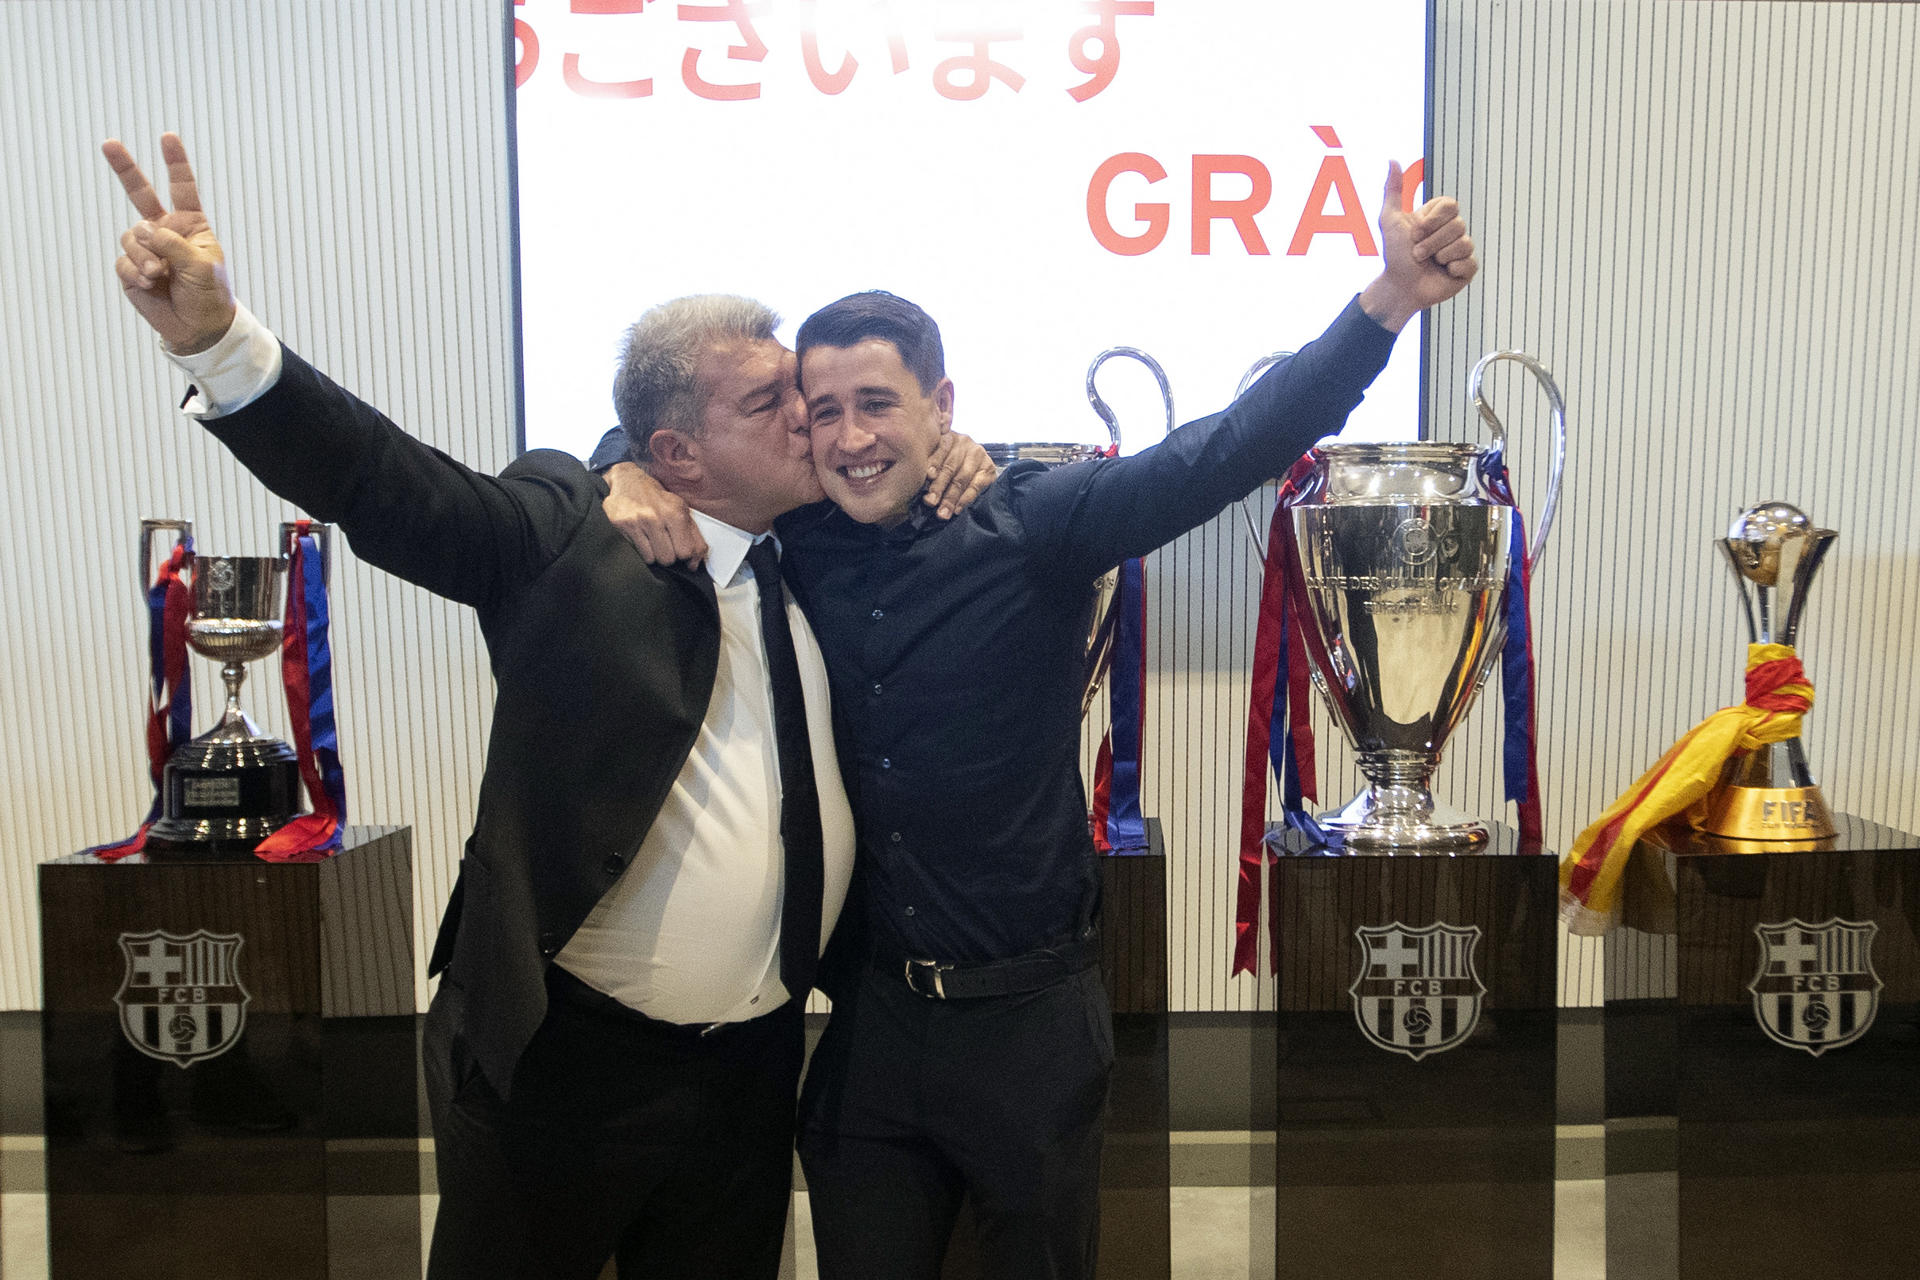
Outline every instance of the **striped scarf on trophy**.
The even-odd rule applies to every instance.
[[[1695,819],[1732,756],[1799,736],[1804,715],[1813,706],[1814,690],[1792,647],[1778,644],[1749,644],[1744,702],[1719,710],[1688,731],[1577,837],[1560,867],[1562,909],[1571,933],[1598,937],[1618,923],[1622,904],[1622,881],[1632,849],[1642,836],[1660,824],[1683,814]]]

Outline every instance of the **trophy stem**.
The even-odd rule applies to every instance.
[[[239,695],[246,673],[245,663],[229,659],[222,667],[222,677],[226,690],[226,703],[219,721],[205,736],[209,739],[241,741],[259,738],[259,728],[242,709]]]
[[[226,715],[232,715],[240,710],[239,694],[246,675],[245,664],[237,661],[228,661],[223,665],[222,678],[227,692]]]

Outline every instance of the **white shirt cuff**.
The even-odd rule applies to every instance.
[[[160,345],[163,353],[195,383],[180,411],[202,421],[232,413],[255,401],[277,382],[282,370],[282,349],[276,336],[243,306],[236,306],[236,313],[228,332],[213,346],[204,351],[184,356],[171,352],[163,341]]]

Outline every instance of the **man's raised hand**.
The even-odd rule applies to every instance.
[[[163,134],[160,147],[167,170],[172,209],[168,209],[120,140],[105,141],[101,150],[122,184],[140,219],[121,236],[121,254],[114,267],[130,303],[176,354],[192,354],[212,346],[230,328],[236,309],[225,271],[223,252],[201,207],[196,182],[184,147],[177,134]]]
[[[1411,212],[1405,208],[1404,175],[1398,163],[1390,163],[1379,221],[1384,265],[1381,275],[1361,293],[1361,305],[1368,314],[1390,330],[1398,331],[1413,315],[1460,292],[1475,275],[1479,266],[1473,242],[1453,197],[1435,197]]]

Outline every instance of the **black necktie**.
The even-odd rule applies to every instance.
[[[782,796],[780,828],[785,860],[785,883],[781,924],[780,971],[782,983],[795,1000],[804,1000],[811,989],[819,953],[824,877],[821,818],[799,669],[785,607],[775,543],[769,537],[751,544],[747,558],[759,591],[761,631],[773,697],[774,726]]]

